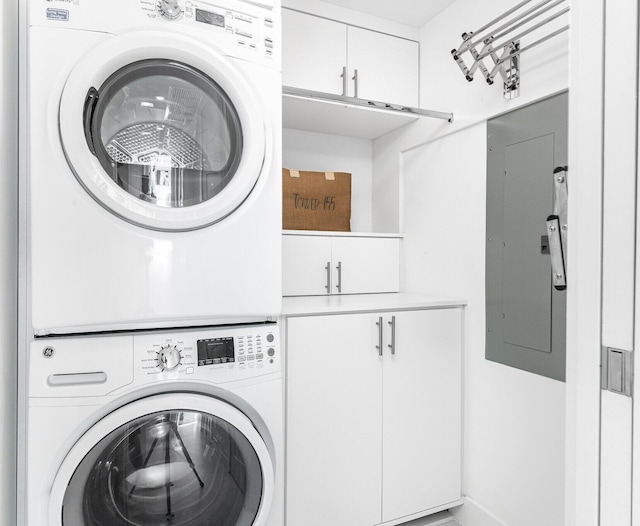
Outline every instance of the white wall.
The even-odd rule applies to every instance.
[[[15,524],[15,483],[17,380],[17,318],[17,181],[18,177],[17,156],[17,122],[18,58],[17,54],[18,38],[18,6],[16,0],[3,3],[0,12],[0,50],[2,54],[0,65],[0,194],[2,198],[0,209],[0,299],[0,346],[2,365],[0,369],[0,461],[0,524],[7,525]]]
[[[468,299],[465,365],[465,438],[463,490],[467,497],[466,512],[458,515],[464,526],[475,526],[474,519],[509,526],[560,526],[564,524],[565,434],[565,384],[484,360],[484,263],[486,159],[486,119],[568,88],[568,40],[565,34],[522,56],[521,97],[510,102],[503,99],[501,81],[490,87],[480,78],[468,84],[448,52],[460,44],[462,31],[471,31],[515,5],[517,1],[478,2],[474,0],[459,0],[423,28],[421,42],[422,100],[429,109],[454,112],[455,124],[423,119],[401,131],[390,134],[374,142],[374,229],[384,231],[399,229],[405,233],[402,287],[407,290],[459,295]]]
[[[283,129],[283,167],[293,169],[309,171],[324,171],[347,172],[352,174],[352,209],[351,230],[355,232],[371,232],[372,226],[372,142],[368,140],[288,129]]]

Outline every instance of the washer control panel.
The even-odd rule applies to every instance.
[[[278,345],[278,326],[273,323],[253,326],[212,328],[174,333],[142,333],[134,335],[134,350],[137,373],[147,377],[178,378],[182,377],[194,378],[199,377],[208,378],[212,375],[221,375],[242,378],[278,371],[280,367],[280,355]]]

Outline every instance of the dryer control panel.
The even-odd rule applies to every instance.
[[[213,31],[220,44],[220,38],[232,45],[261,55],[268,58],[273,56],[276,43],[276,19],[271,9],[264,9],[265,5],[260,6],[245,4],[235,1],[232,5],[224,0],[220,0],[215,4],[199,0],[139,0],[141,8],[149,18],[158,18],[173,22],[179,21],[183,24],[189,24],[198,30]]]

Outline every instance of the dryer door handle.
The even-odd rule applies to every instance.
[[[96,150],[92,130],[92,125],[95,111],[99,98],[99,92],[95,87],[91,87],[88,92],[84,103],[83,116],[84,132],[88,147],[92,154],[96,156]]]

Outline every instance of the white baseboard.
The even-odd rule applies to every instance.
[[[507,524],[495,516],[471,498],[465,496],[463,505],[450,510],[451,513],[460,526],[508,526]]]

